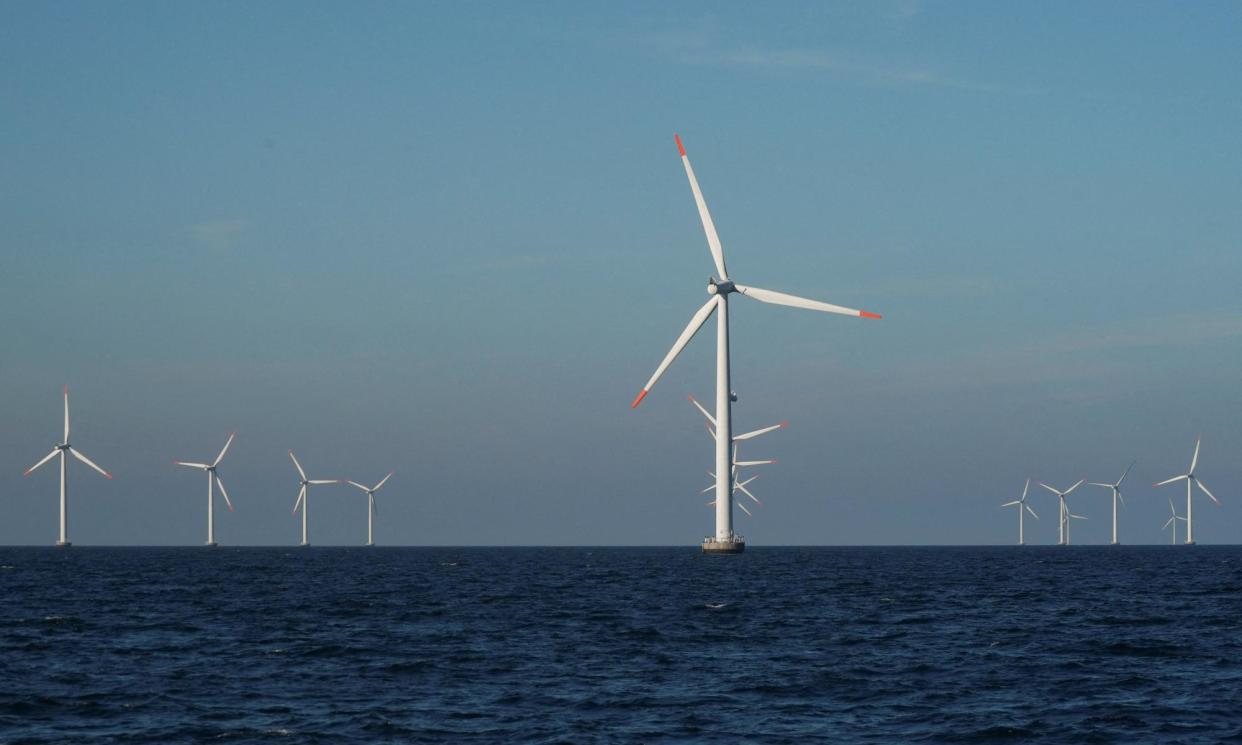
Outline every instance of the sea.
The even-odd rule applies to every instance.
[[[750,548],[738,556],[703,556],[695,546],[663,548],[0,548],[0,743],[654,743],[658,742],[851,743],[1242,743],[1242,547],[1199,546]]]

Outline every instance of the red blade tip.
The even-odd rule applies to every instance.
[[[778,426],[782,428],[785,428],[789,426],[789,422],[787,421],[782,421]]]
[[[645,389],[638,394],[632,403],[631,406],[632,409],[637,407],[648,393],[649,392]]]
[[[881,319],[882,315],[865,311],[860,311],[860,317],[866,318],[877,319]]]
[[[678,149],[681,156],[684,157],[686,156],[686,152],[678,134],[675,134],[675,138]]]

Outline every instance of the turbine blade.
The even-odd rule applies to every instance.
[[[675,134],[675,138],[686,173],[689,180],[709,246],[712,257],[720,279],[727,281],[728,277],[724,260],[722,247],[713,222],[688,157],[679,136]]]
[[[68,388],[66,384],[63,389],[64,403],[64,418],[63,443],[68,443],[70,436],[70,420],[68,395]]]
[[[1168,521],[1162,526],[1162,530],[1167,528],[1177,519],[1175,515],[1174,517],[1170,517]]]
[[[303,469],[292,450],[289,450],[289,455],[293,462],[302,480],[306,480],[307,478]]]
[[[1035,512],[1029,505],[1023,505],[1025,508],[1035,519],[1039,519],[1038,515]]]
[[[1157,487],[1165,485],[1179,481],[1187,479],[1189,477],[1186,475],[1181,475],[1153,484],[1153,487]]]
[[[999,506],[1005,507],[1006,506],[1010,506],[1022,504],[1023,503],[1019,500],[1016,500],[1005,503]]]
[[[373,492],[378,491],[391,477],[395,471],[390,471],[374,488],[369,491]]]
[[[636,408],[673,361],[712,313],[716,310],[719,301],[718,296],[714,296],[692,316],[690,321],[649,380],[631,404],[631,408]]]
[[[297,499],[292,509],[291,514],[296,515],[297,511],[299,507],[305,499],[307,486],[303,485],[299,490]]]
[[[748,440],[759,436],[788,426],[788,421],[781,423],[738,435],[733,438],[734,442]]]
[[[224,446],[215,460],[212,464],[212,466],[218,465],[222,460],[235,437],[235,432],[230,434]]]
[[[230,499],[224,486],[218,475],[213,473],[215,478],[215,482],[226,503],[227,507],[230,512],[234,511],[234,509]]]
[[[338,480],[333,479],[329,480],[308,480],[308,484],[316,485],[331,484],[337,484],[342,483]]]
[[[757,504],[762,505],[763,503],[756,497],[744,486],[738,485],[737,489],[747,496]],[[742,504],[739,500],[738,505]]]
[[[774,459],[768,460],[746,461],[738,461],[734,463],[735,468],[740,467],[745,467],[770,464],[776,464],[778,460]]]
[[[1030,482],[1030,479],[1028,478],[1025,483],[1023,493],[1020,501],[1024,503],[1026,501],[1028,494]]]
[[[1062,494],[1058,490],[1040,481],[1038,485],[1059,496]]]
[[[108,479],[112,479],[113,476],[75,449],[69,447],[69,452],[73,454],[77,459],[95,470]]]
[[[1113,488],[1114,484],[1094,482],[1088,482],[1088,485],[1093,485],[1106,488]]]
[[[54,448],[50,453],[25,471],[23,475],[27,476],[40,467],[45,464],[60,452],[60,448]]]
[[[759,475],[755,475],[743,481],[738,482],[737,486],[745,486],[749,484],[758,478],[759,478]]]
[[[741,502],[739,501],[735,503],[739,508],[749,516],[753,517],[753,515],[747,507]]]
[[[713,428],[711,424],[705,422],[705,427],[707,432],[714,442],[716,438],[716,432]]]
[[[367,487],[357,482],[350,480],[349,479],[346,483],[355,487],[365,492],[369,491]]]
[[[711,427],[715,427],[716,423],[715,418],[690,394],[687,399],[706,417]]]
[[[1085,516],[1076,515],[1072,513],[1067,513],[1071,518],[1083,520],[1087,520],[1089,518],[1083,517]]]
[[[1221,503],[1207,488],[1197,477],[1194,481],[1195,485],[1201,490],[1219,506]]]
[[[206,464],[190,462],[175,461],[174,459],[174,464],[181,466],[190,467],[202,470],[209,468],[210,467]]]
[[[700,494],[708,493],[716,489],[716,485],[713,483],[706,488],[701,490]]]
[[[1132,462],[1123,473],[1122,475],[1116,484],[1117,487],[1120,487],[1123,482],[1130,471],[1137,461],[1132,461]]]
[[[1063,491],[1063,495],[1067,495],[1074,491],[1077,488],[1085,482],[1081,478],[1080,480],[1064,492]]]
[[[1115,491],[1118,498],[1122,505],[1125,505],[1125,500],[1123,495],[1120,489],[1115,488]]]
[[[1190,475],[1194,473],[1197,463],[1201,442],[1201,438],[1196,440],[1196,444],[1193,456],[1192,457],[1192,462],[1189,471]]]
[[[374,514],[378,514],[378,503],[375,498],[373,493],[369,493],[370,506]]]
[[[1176,509],[1173,502],[1172,501],[1170,497],[1168,501],[1168,502],[1171,509],[1171,513],[1175,516],[1176,516]]]
[[[744,295],[766,303],[774,304],[851,316],[878,319],[883,317],[877,314],[803,298],[783,293],[735,284],[737,291]]]

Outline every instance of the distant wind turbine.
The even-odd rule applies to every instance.
[[[715,536],[703,542],[703,551],[714,553],[737,553],[744,550],[744,540],[734,534],[732,522],[733,488],[731,402],[728,308],[728,296],[737,293],[763,302],[864,318],[881,318],[878,314],[871,313],[735,283],[727,273],[721,242],[679,135],[676,142],[692,191],[718,276],[708,279],[707,291],[710,298],[693,316],[653,374],[630,405],[636,408],[674,360],[713,312],[719,310],[717,321],[716,412],[713,419],[717,433],[715,457]]]
[[[1153,484],[1153,486],[1157,487],[1183,480],[1186,480],[1187,506],[1187,513],[1186,518],[1187,526],[1186,545],[1194,545],[1193,521],[1192,484],[1196,486],[1218,506],[1220,506],[1220,502],[1195,475],[1201,442],[1201,437],[1195,441],[1196,443],[1189,470],[1186,474],[1178,476]]]
[[[1059,499],[1059,534],[1058,545],[1069,545],[1069,521],[1071,518],[1078,519],[1087,519],[1084,517],[1072,514],[1067,507],[1065,497],[1081,485],[1085,481],[1080,479],[1077,483],[1063,491],[1057,489],[1040,481],[1040,486],[1057,495]]]
[[[207,546],[212,547],[216,546],[214,531],[214,500],[213,485],[218,486],[229,511],[233,511],[233,507],[224,486],[217,473],[217,468],[225,455],[235,437],[235,432],[230,434],[225,444],[215,460],[210,464],[178,461],[174,461],[175,465],[199,469],[207,472],[208,480],[207,527]]]
[[[323,480],[312,480],[308,479],[302,467],[291,449],[289,454],[300,476],[300,489],[292,511],[295,515],[300,505],[302,509],[302,523],[301,546],[309,546],[308,535],[308,485],[336,484],[342,482],[333,479]]]
[[[64,418],[63,441],[53,447],[49,454],[23,473],[27,476],[56,456],[60,455],[60,481],[59,504],[60,510],[58,546],[71,546],[68,535],[67,472],[67,455],[70,454],[110,480],[113,476],[70,445],[70,420],[68,394],[68,389],[66,385],[63,390],[64,400]]]
[[[1019,522],[1019,538],[1018,545],[1025,545],[1024,538],[1024,512],[1028,512],[1037,519],[1039,519],[1037,514],[1033,510],[1027,503],[1030,480],[1028,477],[1023,490],[1022,495],[1019,499],[1002,504],[1001,507],[1018,506]]]
[[[361,490],[367,494],[368,500],[368,531],[367,546],[374,546],[373,535],[373,518],[377,508],[375,502],[374,495],[386,482],[394,474],[391,470],[375,487],[367,487],[357,482],[350,480],[347,483]]]
[[[740,467],[776,464],[777,460],[738,461],[738,443],[787,427],[789,422],[785,421],[778,424],[765,427],[733,437],[732,460],[733,466],[732,481],[734,494],[741,492],[759,506],[764,504],[746,487],[759,477],[757,475],[743,480],[740,476]],[[714,441],[717,436],[714,417],[691,395],[687,399],[705,416],[708,434]],[[736,504],[747,516],[754,516],[742,501],[738,500]],[[700,492],[704,494],[715,490],[714,483]],[[717,503],[714,499],[705,504],[713,506]],[[715,473],[708,471],[709,476],[715,480]]]
[[[1090,482],[1090,485],[1111,489],[1112,495],[1112,545],[1118,545],[1118,505],[1119,501],[1124,504],[1124,499],[1122,496],[1120,487],[1126,476],[1136,462],[1132,462],[1123,473],[1117,482],[1111,483]]]
[[[1177,545],[1177,521],[1181,521],[1185,522],[1186,518],[1178,516],[1176,512],[1175,507],[1171,499],[1169,501],[1169,505],[1171,509],[1171,516],[1161,529],[1167,529],[1172,525],[1172,532],[1171,541],[1172,545]]]

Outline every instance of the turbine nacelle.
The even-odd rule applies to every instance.
[[[735,284],[730,280],[717,280],[714,278],[709,278],[708,282],[707,291],[709,295],[726,295],[737,291]]]

